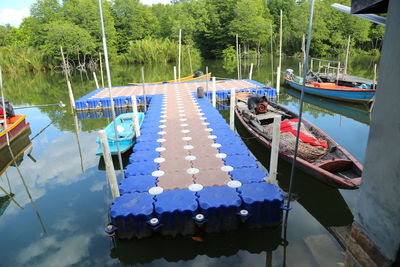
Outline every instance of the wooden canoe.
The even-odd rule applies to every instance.
[[[115,121],[117,125],[118,136],[118,140],[120,147],[120,152],[122,153],[126,152],[130,147],[131,149],[136,139],[133,118],[133,113],[123,113],[118,116]],[[114,129],[114,123],[112,122],[106,126],[105,130],[109,145],[111,155],[117,155],[118,153],[117,141],[116,141]],[[96,142],[97,142],[99,146],[96,155],[102,155],[103,153],[99,137]],[[139,121],[139,125],[141,126],[143,122],[144,118],[144,113],[140,112],[138,113]]]
[[[376,90],[372,89],[364,89],[351,87],[341,86],[336,85],[332,83],[326,83],[306,82],[304,92],[308,94],[319,96],[332,99],[350,102],[361,103],[369,103],[373,100]],[[302,91],[302,84],[294,81],[285,76],[285,81],[288,85],[297,90]]]
[[[361,183],[361,177],[363,166],[345,149],[338,144],[329,136],[305,118],[303,118],[302,123],[307,130],[315,136],[319,140],[324,140],[328,146],[327,152],[322,156],[317,159],[312,161],[308,161],[298,156],[296,160],[296,167],[325,183],[334,187],[348,189],[355,189],[359,187]],[[261,144],[270,150],[272,143],[271,137],[265,133],[264,127],[273,124],[273,118],[276,114],[281,115],[282,121],[298,118],[297,114],[275,103],[268,101],[268,108],[266,113],[260,114],[255,114],[249,111],[246,99],[243,98],[238,100],[235,110],[235,115],[238,122],[247,130],[249,134],[258,139]],[[282,148],[280,146],[279,157],[288,162],[293,162],[293,153],[282,152]]]
[[[211,77],[211,73],[209,73],[199,76],[191,75],[186,77],[182,77],[179,82],[186,82],[201,81],[205,81],[210,79]],[[167,80],[169,81],[164,81],[156,82],[144,83],[147,84],[158,84],[169,83],[173,83],[176,81],[174,80]],[[127,83],[130,85],[142,85],[142,83]]]
[[[15,115],[7,119],[7,129],[3,130],[0,130],[0,149],[7,145],[7,135],[8,133],[9,140],[10,142],[15,139],[18,135],[26,129],[30,127],[29,123],[26,123],[25,118],[26,120],[26,115]],[[3,121],[3,117],[0,117],[0,120]]]

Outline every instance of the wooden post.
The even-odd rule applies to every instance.
[[[239,54],[239,50],[238,35],[236,35],[236,51],[237,67],[237,79],[240,79],[240,67]]]
[[[212,77],[212,103],[213,107],[216,107],[216,77]]]
[[[102,57],[100,52],[99,51],[100,66],[100,72],[101,76],[102,88],[104,88],[104,79],[103,72],[102,61]]]
[[[251,63],[250,67],[249,78],[251,81],[252,77],[253,67],[253,63]]]
[[[139,137],[140,135],[140,127],[138,113],[137,103],[136,96],[134,95],[131,96],[132,104],[133,120],[132,122],[134,126],[135,134],[136,137]]]
[[[113,199],[120,196],[118,186],[118,182],[116,176],[112,159],[110,152],[108,141],[106,135],[105,130],[100,130],[98,133],[99,135],[103,153],[104,160],[106,168],[106,171],[111,190]]]
[[[318,73],[320,73],[321,66],[321,62],[319,59],[318,61]]]
[[[233,130],[234,130],[234,118],[235,102],[235,90],[233,87],[230,91],[231,95],[230,96],[230,129]]]
[[[313,58],[311,58],[310,71],[313,72]]]
[[[182,30],[180,28],[179,31],[179,39],[178,56],[178,80],[180,83],[181,79],[181,34]]]
[[[270,55],[271,61],[271,87],[273,87],[274,74],[273,59],[273,35],[272,37],[273,33],[272,22],[270,24],[270,41],[271,57]]]
[[[376,82],[377,68],[377,64],[374,64],[374,70],[373,83],[373,87],[371,88],[376,89]]]
[[[329,61],[326,69],[325,70],[325,75],[328,71],[329,74],[330,68],[330,61]]]
[[[97,79],[96,74],[97,73],[93,72],[93,75],[96,86],[96,87],[98,90],[99,86]]]
[[[280,88],[280,79],[281,73],[280,66],[278,66],[277,69],[277,76],[276,87],[277,95],[279,94]]]
[[[145,84],[144,71],[144,67],[141,67],[141,71],[142,83],[142,91],[144,102],[144,111],[148,110],[147,109],[146,93],[145,88]]]
[[[348,61],[349,53],[350,43],[351,37],[349,34],[348,39],[346,53],[345,59],[344,74],[347,74]]]
[[[338,63],[337,70],[336,79],[336,83],[337,85],[339,81],[340,67],[341,63],[340,65],[340,60]]]
[[[281,115],[275,115],[274,117],[272,145],[271,151],[270,162],[269,174],[270,174],[268,181],[268,182],[272,184],[276,184],[277,182],[277,178],[276,180],[277,174],[278,159],[279,149],[280,137],[280,133]]]
[[[174,82],[177,83],[177,73],[176,66],[174,66],[173,70],[174,68]]]
[[[279,69],[281,69],[282,52],[282,43],[283,27],[282,22],[283,24],[282,20],[283,16],[282,14],[282,10],[280,10],[280,37],[279,44],[280,42],[279,53]]]
[[[209,81],[208,76],[208,66],[206,66],[206,91],[208,94],[208,88],[209,90],[208,85]]]
[[[305,62],[306,55],[305,46],[305,36],[303,33],[302,40],[302,51],[303,57],[302,64],[306,63]]]
[[[67,80],[67,84],[69,96],[72,110],[74,112],[76,108],[75,106],[75,102],[73,93],[71,84],[69,80]]]

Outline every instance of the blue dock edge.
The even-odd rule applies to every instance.
[[[225,153],[229,156],[225,159],[226,164],[231,166],[235,169],[229,173],[232,180],[241,181],[241,187],[233,188],[227,185],[221,186],[205,187],[201,190],[196,192],[185,189],[166,190],[155,196],[148,193],[149,189],[157,184],[157,178],[151,176],[151,172],[159,167],[158,163],[153,162],[154,158],[159,156],[159,152],[154,150],[160,145],[156,142],[158,129],[163,95],[153,95],[141,129],[141,136],[137,138],[132,154],[125,172],[126,179],[122,180],[119,186],[121,197],[115,199],[110,208],[111,224],[116,227],[116,236],[122,239],[143,238],[152,236],[156,233],[172,236],[183,235],[192,235],[202,230],[209,233],[235,230],[244,224],[247,228],[257,228],[280,225],[282,220],[283,193],[276,185],[268,184],[264,179],[269,175],[259,167],[256,160],[250,154],[242,140],[231,130],[223,117],[211,104],[207,98],[197,99],[200,107],[207,117],[206,122],[210,123],[209,127],[213,129],[212,133],[218,136],[214,141],[222,145],[218,149],[220,153]]]

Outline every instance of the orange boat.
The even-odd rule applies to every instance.
[[[4,119],[1,115],[0,118],[0,149],[7,145],[7,134],[9,138],[10,143],[13,139],[14,139],[22,132],[31,126],[25,121],[26,117],[26,115],[15,115],[6,119],[6,125],[4,123]],[[6,129],[5,128],[7,125]]]

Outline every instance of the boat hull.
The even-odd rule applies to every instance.
[[[361,182],[361,178],[349,179],[345,179],[334,174],[330,172],[318,167],[298,157],[297,156],[296,163],[296,167],[305,173],[312,176],[322,182],[336,188],[349,189],[356,189],[360,186]],[[257,139],[259,143],[270,151],[272,146],[271,142],[262,135],[255,131],[243,117],[237,109],[235,109],[235,114],[237,126],[245,128],[248,133],[256,139]],[[332,140],[329,136],[325,135],[324,138],[330,142],[336,145],[337,149],[347,156],[358,169],[362,172],[362,166],[356,159],[352,157],[350,153],[343,148]],[[284,154],[286,153],[279,152],[279,158],[287,162],[291,163],[294,159],[292,155]],[[303,118],[303,123],[307,124],[321,132],[323,132],[313,124],[307,120]],[[293,113],[286,109],[285,109],[289,113]]]
[[[15,115],[15,116],[9,119],[7,119],[7,131],[3,131],[0,134],[0,149],[1,149],[7,145],[7,139],[6,132],[8,133],[9,140],[10,142],[16,138],[22,132],[26,129],[30,127],[29,123],[26,123],[25,119],[27,115]]]
[[[375,90],[363,89],[358,89],[347,87],[349,89],[343,88],[318,88],[305,85],[304,91],[305,93],[317,96],[338,100],[357,103],[367,103],[371,102],[375,94]],[[285,78],[285,82],[293,88],[300,91],[302,90],[302,84],[293,81]]]

